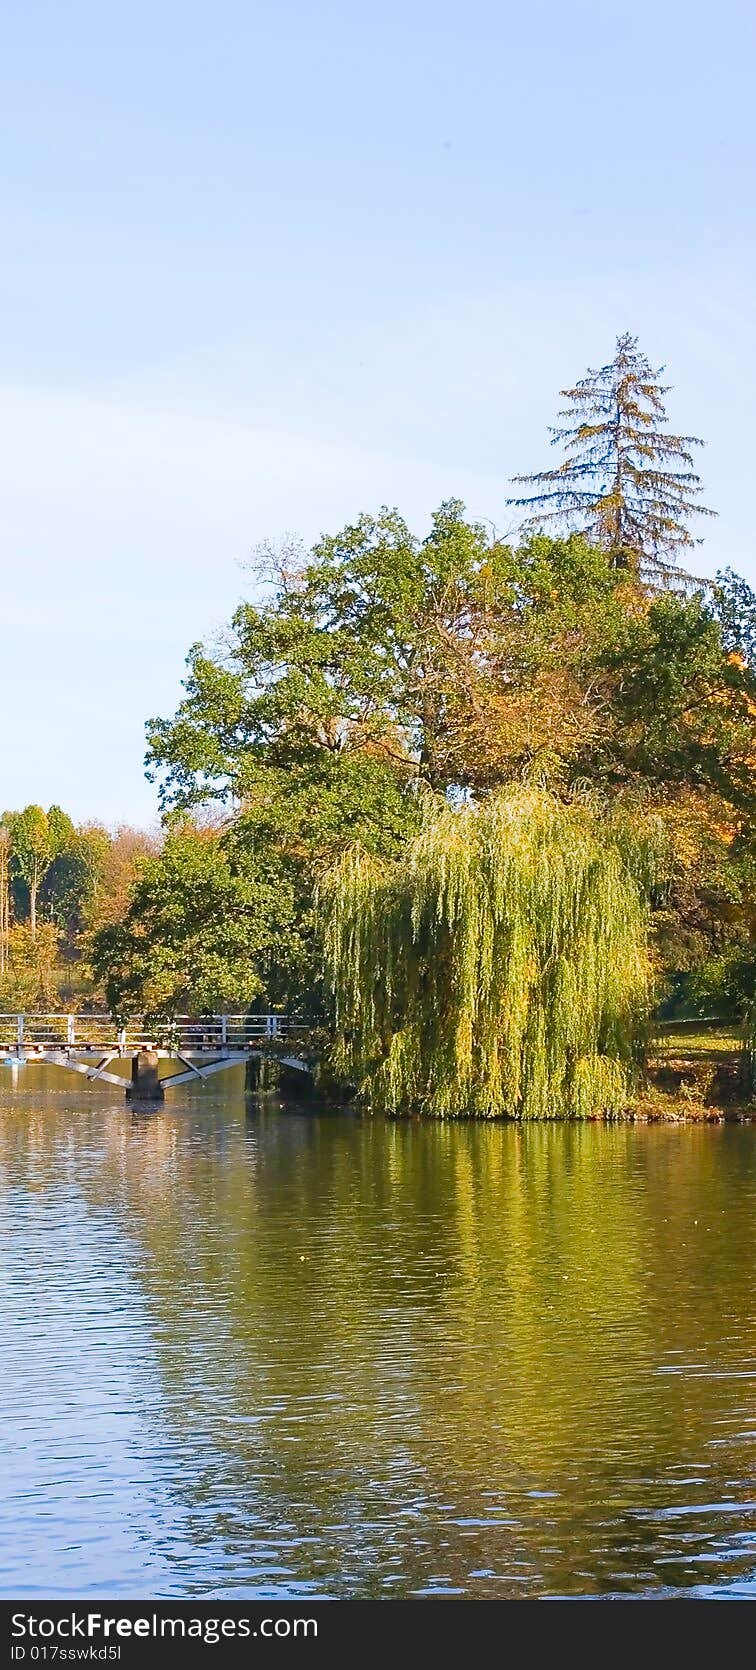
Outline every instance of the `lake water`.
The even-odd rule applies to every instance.
[[[42,1071],[29,1068],[0,1103],[0,1343],[1,1347],[0,1592],[9,1597],[332,1597],[630,1595],[756,1596],[756,1352],[755,1347],[756,1127],[511,1127],[392,1124],[204,1092],[142,1115],[101,1091],[44,1090]]]

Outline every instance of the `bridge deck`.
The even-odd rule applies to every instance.
[[[122,1028],[111,1015],[72,1013],[24,1013],[20,1014],[0,1014],[0,1054],[41,1049],[113,1050],[130,1055],[141,1049],[216,1054],[230,1050],[242,1053],[272,1042],[306,1034],[307,1026],[284,1014],[223,1014],[200,1017],[180,1015],[158,1024],[135,1016]]]
[[[0,1015],[0,1061],[10,1065],[25,1065],[30,1062],[66,1068],[88,1078],[124,1087],[125,1076],[108,1070],[114,1060],[128,1060],[145,1051],[180,1062],[180,1069],[162,1079],[164,1089],[205,1078],[255,1056],[271,1053],[283,1064],[310,1073],[313,1067],[302,1052],[309,1031],[305,1024],[281,1014],[227,1014],[202,1017],[178,1016],[161,1023],[150,1023],[137,1016],[122,1028],[110,1015],[20,1013]]]

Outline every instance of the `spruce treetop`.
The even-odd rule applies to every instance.
[[[508,503],[529,510],[523,529],[527,534],[554,523],[571,531],[579,531],[608,551],[614,566],[633,566],[648,579],[684,573],[675,559],[679,552],[700,543],[687,526],[695,516],[717,514],[697,502],[702,489],[700,479],[693,468],[692,449],[703,444],[696,436],[670,434],[664,400],[670,386],[659,382],[665,367],[653,369],[631,334],[618,336],[614,358],[598,370],[591,370],[573,387],[560,391],[567,404],[558,414],[565,422],[550,429],[552,444],[564,450],[564,461],[555,468],[514,478],[516,484],[537,489],[529,496],[512,499]]]

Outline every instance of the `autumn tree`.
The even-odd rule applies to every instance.
[[[104,925],[120,920],[127,911],[133,889],[143,864],[149,859],[156,856],[160,846],[158,836],[123,823],[111,831],[101,824],[89,822],[80,826],[77,832],[81,861],[87,877],[86,907],[84,913],[84,929],[94,932]]]
[[[239,807],[246,818],[258,807],[267,814],[280,793],[290,822],[299,793],[314,828],[330,817],[330,844],[356,838],[355,818],[361,819],[367,844],[402,842],[409,830],[418,789],[486,791],[512,776],[533,773],[575,752],[591,729],[593,708],[578,662],[586,639],[616,606],[623,577],[610,571],[601,554],[583,540],[533,541],[516,552],[465,516],[464,507],[452,499],[437,510],[426,538],[418,538],[395,509],[363,516],[279,571],[272,595],[263,604],[243,604],[234,618],[229,658],[209,657],[200,645],[191,651],[184,698],[175,717],[149,724],[149,769],[161,778],[164,805],[191,808],[209,799]]]
[[[58,936],[53,924],[39,920],[33,938],[29,922],[12,924],[8,934],[8,955],[5,969],[0,975],[0,1008],[18,1010],[50,1009],[59,994],[58,969]]]
[[[451,500],[436,512],[427,538],[419,540],[396,510],[384,509],[324,538],[297,563],[279,564],[271,597],[264,605],[242,604],[233,621],[233,656],[225,666],[208,659],[197,645],[192,653],[186,699],[174,721],[154,721],[149,728],[151,762],[167,771],[164,795],[169,803],[196,803],[198,795],[245,798],[249,774],[261,760],[288,766],[301,759],[359,757],[439,787],[446,777],[444,757],[453,692],[473,666],[481,608],[482,569],[489,545],[484,529],[466,521],[461,504]]]
[[[614,565],[631,565],[651,579],[682,572],[677,560],[679,553],[699,543],[688,526],[695,517],[715,514],[698,502],[703,487],[693,467],[692,449],[704,444],[694,436],[670,434],[664,399],[670,388],[659,380],[665,368],[653,369],[633,336],[627,333],[618,338],[613,359],[598,370],[590,370],[575,386],[561,391],[567,404],[558,415],[565,421],[550,430],[553,445],[563,449],[564,460],[554,468],[514,478],[516,484],[536,490],[508,502],[527,511],[523,532],[554,526],[582,532],[606,551]]]
[[[27,1007],[56,1000],[67,1003],[94,996],[88,957],[90,936],[102,924],[121,919],[127,911],[141,861],[157,853],[159,841],[145,832],[124,827],[112,832],[98,824],[77,825],[61,807],[53,805],[46,811],[37,804],[5,813],[0,824],[0,973],[5,1003],[13,1007]]]

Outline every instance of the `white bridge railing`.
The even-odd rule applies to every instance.
[[[305,1024],[281,1014],[227,1014],[202,1017],[178,1016],[161,1023],[146,1023],[142,1017],[133,1018],[123,1029],[107,1014],[0,1014],[0,1054],[39,1052],[97,1051],[130,1054],[145,1048],[168,1050],[182,1055],[242,1053],[279,1041],[302,1039],[309,1030]]]

